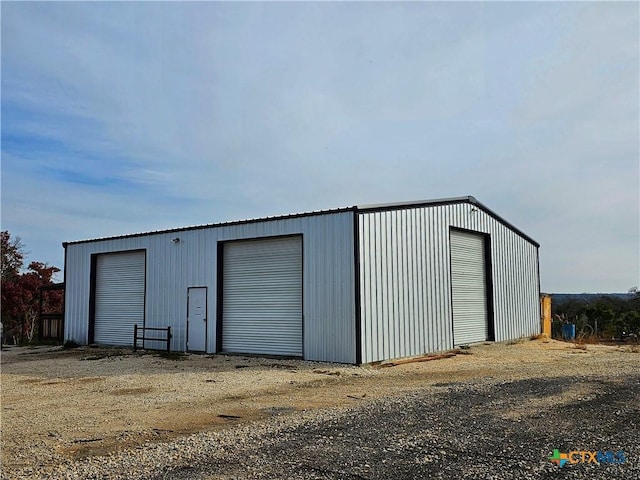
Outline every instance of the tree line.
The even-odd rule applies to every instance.
[[[576,325],[576,332],[578,336],[596,336],[605,340],[624,340],[640,338],[640,290],[636,287],[629,289],[629,295],[625,297],[613,295],[598,295],[582,297],[571,297],[558,301],[552,296],[552,310],[555,327],[559,330],[562,324],[571,323]]]
[[[54,275],[61,269],[41,262],[33,261],[23,270],[26,252],[24,244],[18,236],[12,237],[8,231],[2,231],[0,248],[1,258],[0,272],[1,278],[1,299],[2,305],[1,316],[3,341],[18,344],[30,342],[37,337],[37,333],[40,308],[41,288],[52,285]],[[47,291],[42,297],[43,303],[43,312],[61,312],[63,308],[63,291],[59,290]]]

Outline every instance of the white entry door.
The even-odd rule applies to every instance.
[[[187,343],[187,351],[206,352],[207,324],[207,287],[193,287],[188,289],[188,310],[187,319],[188,323],[187,328],[188,332]]]

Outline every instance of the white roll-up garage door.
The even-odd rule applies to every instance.
[[[231,242],[224,244],[223,265],[222,350],[226,352],[302,356],[302,237],[297,236],[281,238]]]
[[[488,340],[489,335],[486,275],[484,244],[484,237],[481,235],[452,230],[450,234],[453,328],[454,344],[459,345]]]
[[[109,345],[133,345],[134,324],[144,326],[145,272],[145,251],[140,251],[122,253],[104,254],[98,255],[96,262],[95,296],[94,343]]]

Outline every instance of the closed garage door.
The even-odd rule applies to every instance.
[[[484,237],[480,235],[452,230],[450,234],[451,250],[451,267],[453,326],[454,344],[459,345],[475,342],[486,341],[489,337],[489,318],[487,304],[487,294]]]
[[[99,344],[112,345],[133,345],[134,325],[144,326],[145,272],[145,251],[140,251],[98,255],[96,262],[94,333],[94,342]]]
[[[223,246],[223,298],[222,351],[229,352],[302,356],[302,238],[297,236],[284,238],[231,242]]]

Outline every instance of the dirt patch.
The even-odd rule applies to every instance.
[[[139,395],[149,393],[153,391],[153,387],[139,387],[137,388],[125,388],[116,390],[110,393],[113,395]],[[83,384],[87,382],[82,381]]]
[[[104,381],[105,379],[101,377],[85,377],[87,378],[83,378],[77,379],[77,382],[83,384],[99,382]]]
[[[90,457],[150,443],[163,442],[194,432],[220,430],[274,416],[303,411],[350,406],[382,397],[394,396],[424,388],[440,391],[460,382],[481,382],[487,379],[511,380],[535,377],[579,376],[614,373],[614,369],[637,369],[640,356],[631,354],[622,347],[590,345],[587,350],[576,349],[574,345],[548,340],[537,340],[506,344],[484,344],[472,347],[466,353],[432,361],[405,363],[386,368],[368,366],[360,367],[312,362],[236,356],[184,355],[179,362],[150,353],[134,353],[129,350],[84,348],[65,350],[48,347],[29,351],[15,347],[2,351],[2,430],[3,474],[37,465],[56,465],[71,459]],[[517,418],[529,411],[545,408],[540,402],[532,402],[504,411],[505,418]],[[563,402],[593,393],[571,388],[564,399],[552,399]]]

